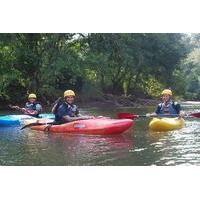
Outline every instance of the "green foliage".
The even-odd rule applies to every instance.
[[[82,99],[90,98],[95,99],[95,97],[99,99],[104,93],[108,93],[121,95],[138,94],[143,94],[155,97],[159,96],[161,90],[166,87],[171,87],[177,95],[182,96],[190,94],[196,98],[200,97],[200,92],[197,88],[200,86],[199,77],[200,70],[199,63],[200,52],[198,44],[200,44],[198,34],[189,37],[183,34],[147,34],[143,33],[131,34],[120,33],[114,34],[95,33],[89,34],[76,34],[72,33],[60,34],[48,34],[44,33],[38,34],[0,34],[0,102],[21,102],[26,100],[28,93],[33,92],[37,93],[41,101],[46,102],[53,102],[58,96],[62,96],[65,89],[72,89],[82,95]]]
[[[151,96],[156,97],[160,97],[161,92],[163,89],[163,85],[154,79],[152,78],[148,80],[147,83],[145,90],[146,90],[148,95]]]
[[[181,34],[89,34],[88,38],[89,50],[87,53],[87,60],[92,70],[96,71],[97,80],[102,84],[102,91],[116,93],[127,93],[135,89],[140,90],[144,90],[149,79],[153,77],[155,81],[162,83],[163,86],[170,87],[173,81],[172,76],[174,70],[176,69],[179,62],[187,53]]]
[[[194,48],[192,52],[188,54],[187,59],[186,57],[183,61],[182,59],[181,68],[182,75],[186,84],[185,83],[185,87],[186,95],[185,93],[186,98],[191,99],[199,99],[200,97],[200,48]]]

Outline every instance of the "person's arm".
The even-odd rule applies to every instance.
[[[95,117],[93,116],[83,116],[79,113],[78,108],[76,114],[75,112],[76,116],[77,117],[70,117],[66,110],[65,110],[62,106],[58,108],[58,115],[61,116],[64,121],[69,122],[79,120],[92,119]]]
[[[175,107],[176,111],[178,115],[180,114],[181,108],[180,104],[176,104]]]
[[[155,111],[156,112],[151,113],[147,113],[146,116],[149,117],[154,117],[158,116],[159,112],[160,114],[160,109],[161,109],[159,105],[158,105]]]
[[[36,105],[36,110],[31,110],[24,108],[22,108],[25,115],[26,114],[32,115],[36,115],[40,113],[41,113],[42,109],[42,107],[39,103],[37,104]]]
[[[146,117],[156,117],[158,115],[154,112],[152,113],[148,113],[147,112]]]
[[[66,122],[70,122],[80,120],[92,119],[95,117],[91,116],[83,116],[75,117],[71,117],[67,115],[66,115],[62,117]]]
[[[10,108],[15,109],[24,113],[25,114],[34,114],[34,111],[29,111],[28,109],[19,107],[20,106],[13,106],[9,105]]]
[[[175,108],[177,113],[179,116],[179,118],[184,117],[186,115],[185,112],[181,110],[181,108],[180,104],[177,104]]]

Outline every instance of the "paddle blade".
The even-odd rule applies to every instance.
[[[138,116],[133,114],[124,112],[121,112],[117,114],[117,118],[120,119],[134,119],[138,117]]]
[[[19,130],[22,130],[26,128],[28,128],[32,126],[42,125],[49,124],[53,124],[54,122],[54,120],[45,118],[40,118],[42,119],[35,119],[27,120],[24,122],[28,124],[26,124]]]
[[[192,113],[189,115],[195,117],[200,118],[200,112],[198,113]]]
[[[19,130],[22,130],[26,128],[28,128],[32,126],[43,125],[47,124],[45,123],[39,123],[35,122],[37,123],[31,123],[26,125],[20,128],[22,129]]]

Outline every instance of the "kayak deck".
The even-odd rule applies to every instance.
[[[133,120],[127,119],[91,119],[87,120],[81,120],[75,121],[60,125],[53,125],[49,127],[48,128],[48,132],[55,133],[65,133],[82,134],[103,135],[120,134],[124,132],[130,128],[133,124]],[[37,126],[32,126],[31,129],[33,130],[42,131],[46,131],[48,125],[39,125]]]
[[[154,131],[162,132],[163,131],[169,131],[182,128],[185,126],[185,120],[182,118],[154,118],[150,121],[149,126],[149,128]]]
[[[15,126],[19,126],[26,120],[37,119],[46,118],[50,119],[54,119],[55,116],[52,114],[47,114],[43,113],[45,114],[39,114],[40,118],[35,118],[31,116],[27,115],[8,115],[0,116],[0,127]]]

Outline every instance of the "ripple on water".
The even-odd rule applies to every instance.
[[[78,166],[87,165],[161,165],[200,165],[200,119],[194,118],[186,119],[186,126],[182,129],[166,133],[162,133],[151,135],[148,129],[149,120],[145,119],[139,119],[136,121],[132,132],[126,135],[112,136],[94,136],[72,135],[58,136],[31,131],[28,129],[19,132],[19,128],[0,128],[0,164],[3,165],[80,165]],[[116,111],[105,109],[105,114],[103,109],[90,110],[82,110],[87,114],[92,111],[96,115],[114,116],[120,110]],[[121,110],[135,113],[143,113],[152,112],[151,108],[142,108],[138,109],[124,108]],[[199,107],[188,106],[183,108],[189,112],[199,112]]]
[[[159,165],[200,165],[200,121],[192,120],[194,121],[186,121],[186,127],[182,129],[170,132],[167,135],[167,137],[163,137],[160,141],[152,143],[151,145],[155,148],[156,152],[160,153],[160,156],[158,160],[156,160],[156,164]]]

